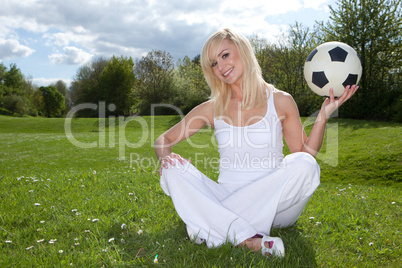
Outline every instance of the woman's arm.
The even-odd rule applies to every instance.
[[[291,153],[298,152],[306,152],[315,157],[318,153],[322,145],[325,132],[326,123],[333,112],[337,109],[356,92],[359,86],[347,86],[343,94],[338,98],[336,100],[331,89],[330,92],[330,97],[325,100],[322,105],[309,137],[306,134],[301,123],[297,106],[292,97],[288,94],[281,96],[278,101],[279,106],[279,110],[282,115],[283,121],[282,120],[284,136]]]
[[[161,168],[168,168],[168,163],[174,165],[174,159],[178,159],[180,163],[184,164],[184,159],[180,155],[172,153],[171,150],[172,146],[187,138],[191,136],[207,125],[213,125],[213,104],[212,99],[199,105],[189,112],[180,122],[158,137],[155,143],[155,151],[158,158],[161,164]]]

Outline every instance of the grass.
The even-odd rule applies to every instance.
[[[176,213],[171,201],[159,187],[158,165],[152,148],[153,140],[175,122],[175,117],[145,117],[119,125],[118,121],[106,120],[106,128],[100,128],[98,119],[74,119],[71,128],[75,141],[87,144],[98,142],[93,148],[79,148],[66,139],[64,119],[20,118],[0,116],[0,267],[103,267],[123,266],[132,267],[152,267],[156,265],[170,267],[400,267],[402,263],[400,211],[401,200],[402,124],[338,119],[331,120],[323,148],[317,159],[322,169],[321,184],[307,206],[296,225],[285,229],[274,229],[271,235],[283,237],[286,248],[286,257],[282,260],[266,258],[242,248],[237,248],[227,244],[217,248],[209,249],[204,245],[194,245],[187,239],[185,227]],[[210,130],[206,129],[186,142],[177,145],[174,151],[192,160],[200,170],[216,180],[218,167],[215,161],[218,156]],[[307,118],[305,122],[307,133],[311,128]],[[158,254],[158,264],[153,263]]]

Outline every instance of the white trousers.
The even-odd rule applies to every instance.
[[[184,166],[178,163],[163,170],[160,182],[162,188],[167,195],[171,197],[175,208],[178,214],[187,226],[194,230],[198,237],[205,239],[208,247],[218,246],[226,242],[236,245],[258,233],[269,235],[271,227],[285,227],[294,224],[301,214],[308,201],[320,183],[320,168],[316,161],[310,154],[300,152],[286,156],[283,161],[284,165],[274,171],[270,170],[268,175],[259,177],[241,185],[236,183],[236,177],[242,176],[247,177],[248,173],[235,173],[234,178],[234,184],[224,183],[218,183],[210,179],[188,162]]]

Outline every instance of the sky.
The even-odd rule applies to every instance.
[[[177,60],[187,56],[192,58],[199,54],[206,39],[216,31],[225,27],[229,27],[247,36],[258,36],[264,38],[269,42],[275,42],[280,34],[284,32],[297,21],[307,27],[313,28],[315,21],[328,21],[330,15],[328,5],[335,7],[336,0],[189,0],[15,0],[2,0],[0,11],[0,62],[9,68],[10,64],[16,64],[23,74],[37,86],[47,86],[61,79],[69,86],[80,67],[99,57],[126,56],[138,60],[153,50],[166,50]]]

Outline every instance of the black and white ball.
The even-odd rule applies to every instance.
[[[306,60],[304,67],[304,75],[308,85],[313,91],[319,95],[328,97],[330,88],[333,88],[335,97],[341,96],[346,86],[351,85],[358,84],[361,77],[362,69],[361,61],[357,53],[353,48],[346,44],[341,42],[326,42],[315,48],[309,55]]]

